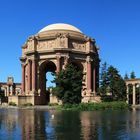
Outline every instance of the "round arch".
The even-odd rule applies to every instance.
[[[46,73],[49,72],[55,73],[57,68],[56,67],[55,63],[51,61],[47,61],[43,62],[40,66],[39,70],[40,72],[39,71],[40,74],[40,79],[39,77],[40,85],[41,95],[45,95],[46,97],[46,103],[48,103],[50,99],[48,98],[50,98],[49,95],[50,94],[48,90],[47,92],[47,85],[46,84],[47,80]]]

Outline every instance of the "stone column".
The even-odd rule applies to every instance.
[[[95,96],[96,93],[96,66],[94,66],[93,71],[93,92]]]
[[[32,91],[35,92],[36,88],[36,63],[34,58],[32,61]]]
[[[13,85],[10,86],[11,90],[11,95],[13,95]]]
[[[9,85],[7,85],[7,96],[9,96]]]
[[[91,91],[91,62],[88,58],[87,63],[87,89],[90,93]]]
[[[127,96],[126,103],[130,104],[129,103],[129,86],[127,85],[126,87],[127,89],[126,94]]]
[[[133,105],[136,105],[136,93],[135,88],[135,84],[133,84]]]
[[[29,59],[28,64],[28,94],[31,90],[31,61]]]
[[[22,66],[22,93],[25,93],[25,67],[23,63]]]
[[[61,56],[59,55],[57,55],[57,73],[59,73],[61,69],[61,60],[60,62]]]
[[[7,96],[7,92],[5,87],[4,89],[4,93],[5,97]]]

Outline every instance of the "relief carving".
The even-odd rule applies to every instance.
[[[66,45],[66,39],[64,38],[60,38],[60,45],[61,47],[65,47]]]
[[[49,50],[54,48],[55,46],[55,41],[53,40],[49,40],[51,41],[40,41],[38,44],[38,48],[37,46],[38,50]]]
[[[72,42],[72,48],[78,50],[82,51],[86,51],[86,45],[82,43]]]
[[[30,39],[29,39],[27,43],[28,49],[30,51],[34,49],[34,40]]]
[[[58,45],[61,47],[66,48],[67,44],[67,39],[69,34],[67,33],[62,33],[64,34],[60,33],[57,33],[56,36],[59,41],[58,40]]]

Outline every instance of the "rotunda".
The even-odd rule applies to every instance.
[[[100,62],[99,58],[98,49],[95,42],[95,39],[89,37],[85,35],[82,31],[75,27],[71,25],[62,23],[58,23],[56,24],[52,24],[47,26],[40,30],[37,34],[30,36],[22,47],[22,55],[20,59],[22,66],[22,95],[18,98],[21,98],[22,102],[30,102],[35,105],[44,104],[50,102],[59,101],[56,99],[50,99],[49,93],[46,97],[47,92],[46,91],[46,74],[48,71],[53,72],[60,72],[69,63],[73,64],[73,65],[77,66],[77,69],[82,71],[84,76],[83,77],[83,87],[81,92],[82,96],[82,102],[98,102],[99,98],[97,95],[97,90],[99,83],[99,62]]]

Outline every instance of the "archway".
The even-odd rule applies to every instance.
[[[49,70],[46,74],[46,89],[49,90],[51,88],[56,87],[56,84],[51,81],[54,81],[55,77],[55,76],[53,72],[49,72]]]
[[[40,69],[40,85],[41,95],[45,97],[43,98],[46,98],[46,104],[49,103],[50,99],[50,93],[49,89],[48,89],[50,85],[47,85],[48,82],[47,81],[51,82],[51,79],[50,78],[52,77],[52,73],[55,73],[56,69],[56,67],[55,63],[54,63],[51,61],[45,61],[45,62],[41,64]]]

